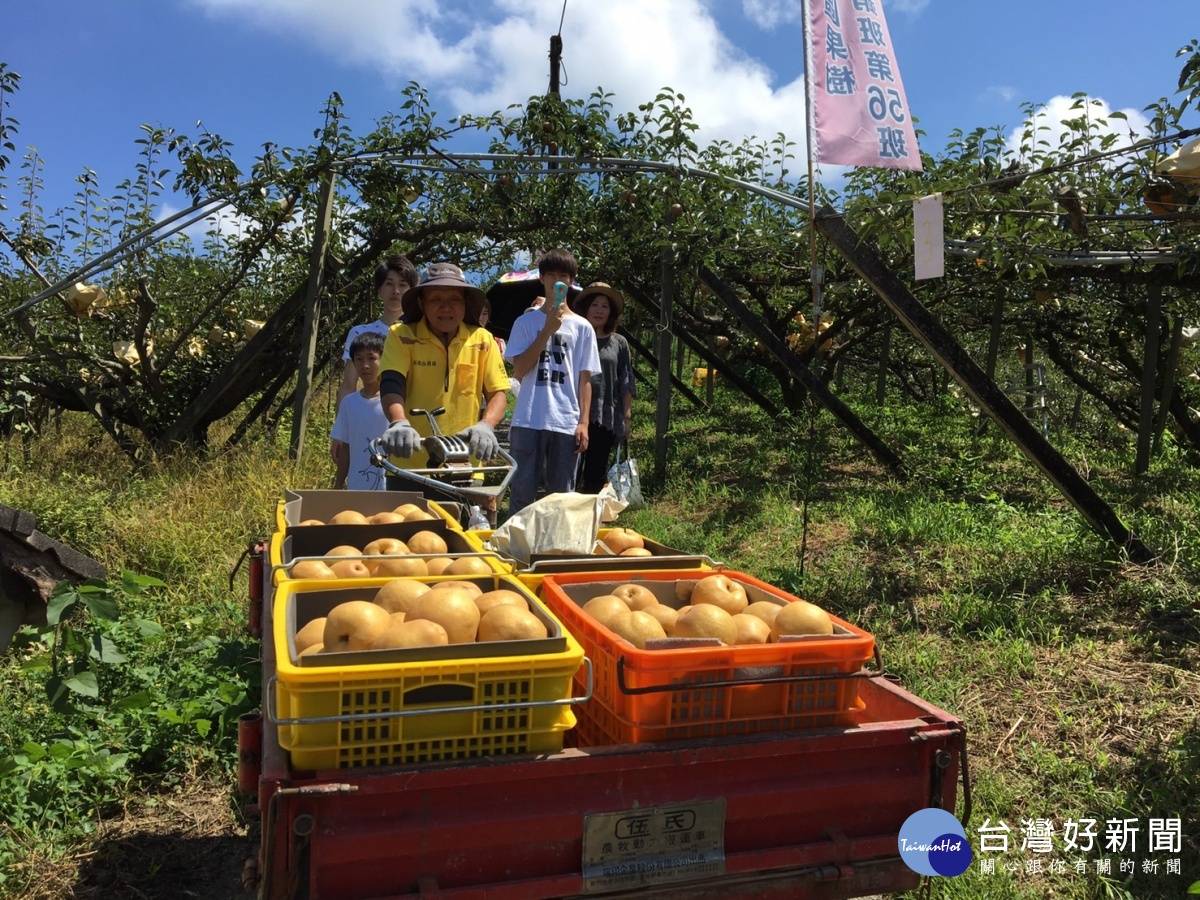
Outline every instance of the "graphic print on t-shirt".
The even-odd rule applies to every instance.
[[[554,333],[550,339],[547,349],[543,350],[539,359],[537,374],[537,384],[564,384],[568,376],[566,365],[567,353],[567,343],[563,336]]]
[[[347,488],[354,490],[385,490],[385,470],[372,464],[368,464],[348,473],[347,480]]]

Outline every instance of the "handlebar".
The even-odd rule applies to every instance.
[[[462,503],[472,496],[478,496],[479,490],[450,484],[435,476],[484,474],[492,472],[505,472],[504,476],[499,486],[493,489],[496,499],[502,498],[507,490],[517,467],[517,463],[507,450],[501,447],[498,457],[505,465],[482,465],[469,467],[406,469],[395,466],[387,457],[376,439],[368,443],[372,463],[384,469],[388,474],[408,480],[423,488],[441,492],[449,492],[460,498]]]

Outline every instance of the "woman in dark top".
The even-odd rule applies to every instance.
[[[583,493],[598,493],[605,483],[612,448],[628,437],[635,383],[629,346],[624,337],[616,333],[624,302],[621,294],[603,282],[594,282],[586,287],[574,301],[575,311],[587,319],[596,333],[602,372],[593,375],[588,447],[581,459],[580,470],[576,479],[577,490]]]

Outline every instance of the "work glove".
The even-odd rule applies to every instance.
[[[422,437],[412,425],[406,420],[400,420],[391,424],[388,428],[378,439],[378,444],[388,455],[407,458],[413,455],[421,446]]]
[[[482,461],[492,460],[499,455],[500,447],[492,426],[485,421],[481,420],[455,435],[468,442],[471,455]]]

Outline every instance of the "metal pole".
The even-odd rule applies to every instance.
[[[1029,331],[1026,335],[1023,359],[1025,388],[1024,403],[1024,410],[1026,417],[1032,421],[1035,404],[1035,384],[1033,338],[1033,332]]]
[[[891,348],[893,332],[893,326],[890,321],[885,328],[882,337],[882,345],[878,364],[875,391],[875,399],[877,404],[884,404],[886,397],[886,378],[888,369],[890,365]]]
[[[1084,393],[1082,388],[1077,388],[1071,415],[1069,427],[1072,433],[1077,429],[1081,414]]]
[[[986,362],[986,372],[989,379],[995,379],[1002,325],[1003,320],[1004,296],[1001,291],[995,298],[992,310]]]
[[[805,60],[805,76],[804,81],[806,112],[806,148],[809,203],[808,207],[809,223],[809,255],[813,310],[813,335],[819,349],[820,324],[822,311],[821,280],[823,274],[817,266],[817,256],[815,215],[816,209],[814,147],[814,119],[811,96],[813,79],[812,48],[808,0],[801,0],[802,31]]]
[[[1154,419],[1154,406],[1158,357],[1162,290],[1159,284],[1151,284],[1148,291],[1143,363],[1141,379],[1141,399],[1139,425],[1134,470],[1134,475],[1141,475],[1148,471]]]
[[[562,49],[562,39],[560,33],[550,36],[550,71],[549,94],[557,99],[560,95],[560,76]],[[546,150],[549,155],[554,156],[559,152],[556,143],[547,143]],[[556,171],[560,165],[556,162],[550,162],[547,170]]]
[[[221,196],[207,200],[163,219],[134,235],[100,256],[72,272],[67,276],[16,307],[6,312],[4,316],[15,316],[70,287],[77,281],[83,281],[120,263],[127,256],[122,252],[133,247],[133,253],[145,248],[135,246],[167,225],[195,213],[193,217],[154,238],[150,244],[156,243],[201,220],[218,212],[233,201]]]
[[[560,93],[560,72],[563,43],[560,33],[550,36],[550,70],[549,93],[557,98]]]
[[[989,380],[995,380],[1003,320],[1003,314],[1005,298],[1003,292],[998,292],[994,300],[991,316],[986,363],[986,373]],[[980,416],[976,430],[976,434],[980,436],[986,431],[989,421],[988,416]]]
[[[672,251],[669,247],[662,250],[660,256],[661,295],[657,353],[658,359],[658,377],[655,446],[655,458],[656,476],[660,483],[667,479],[668,434],[670,422],[671,380],[671,321],[674,286],[674,272]]]
[[[289,451],[290,458],[298,461],[301,455],[312,384],[313,364],[315,355],[320,303],[320,291],[324,277],[325,259],[331,222],[334,176],[332,170],[327,170],[322,177],[310,259],[309,275],[306,289],[304,319],[301,337],[296,393],[294,397],[292,430]]]
[[[1183,328],[1183,317],[1177,314],[1171,329],[1171,337],[1162,382],[1158,413],[1155,421],[1151,455],[1158,453],[1169,413],[1178,374],[1179,360],[1182,348]]]

